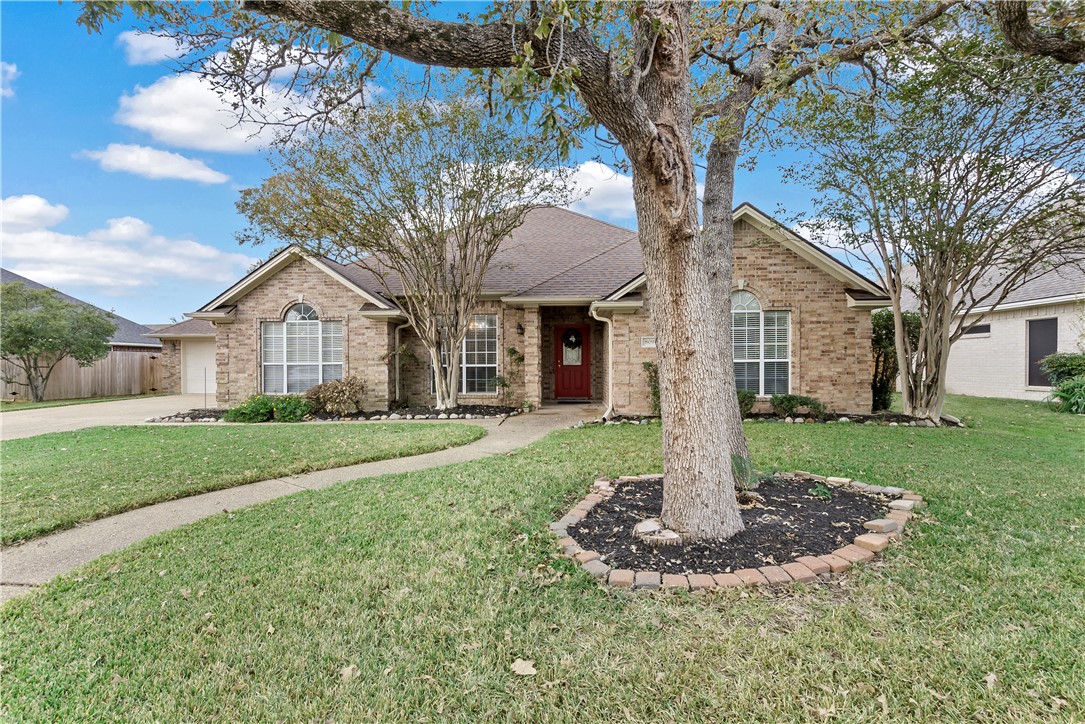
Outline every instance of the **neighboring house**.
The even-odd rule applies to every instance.
[[[497,400],[496,376],[503,375],[512,383],[512,398],[543,405],[565,401],[594,400],[608,405],[617,413],[649,413],[650,401],[643,363],[657,360],[640,250],[636,233],[567,210],[546,208],[534,210],[498,251],[485,278],[484,294],[462,348],[461,399],[462,404],[492,404]],[[361,376],[367,384],[367,408],[384,408],[394,403],[433,404],[432,372],[424,349],[408,326],[394,299],[358,264],[341,265],[290,246],[188,317],[215,325],[218,405],[232,407],[255,393],[300,393],[317,383],[350,374]],[[871,397],[871,310],[888,304],[883,289],[746,203],[735,210],[734,334],[738,383],[764,397],[783,392],[816,396],[837,412],[869,412]],[[507,354],[512,347],[524,357],[519,366]],[[169,329],[154,333],[169,343]],[[169,377],[176,392],[180,372]],[[412,354],[393,354],[404,345]]]
[[[153,325],[154,330],[147,333],[147,337],[160,339],[162,347],[162,384],[165,389],[181,394],[207,393],[213,403],[216,392],[216,329],[209,321],[189,319],[178,323],[167,325]]]
[[[66,359],[61,362],[51,377],[46,390],[46,400],[83,398],[146,393],[160,388],[157,359],[161,349],[160,343],[145,336],[150,328],[114,314],[111,320],[116,326],[116,331],[110,338],[110,355],[88,367],[81,368],[72,360]],[[47,289],[51,288],[5,269],[0,269],[0,283],[21,283],[32,289]],[[26,387],[4,383],[3,395],[10,400],[12,391],[26,397]],[[55,290],[64,301],[97,309],[90,304]],[[5,376],[19,374],[13,366],[4,363]]]
[[[966,318],[972,320],[984,314],[951,348],[947,371],[947,391],[951,393],[992,397],[1041,400],[1051,392],[1050,382],[1037,363],[1045,356],[1057,352],[1085,352],[1085,273],[1079,268],[1069,265],[1056,268],[1028,282],[1013,292],[992,312],[980,307]]]

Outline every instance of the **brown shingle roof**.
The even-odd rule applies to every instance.
[[[149,337],[166,338],[202,336],[215,336],[216,332],[214,325],[210,322],[204,320],[194,319],[190,319],[174,324],[165,326],[145,335]]]
[[[523,223],[501,245],[492,260],[484,280],[483,292],[538,296],[603,296],[642,271],[642,262],[635,232],[562,208],[539,208],[528,212]],[[386,299],[388,294],[371,271],[357,263],[343,265],[327,260],[320,260],[368,292]],[[394,274],[390,274],[387,280],[393,293],[401,293],[402,288]]]

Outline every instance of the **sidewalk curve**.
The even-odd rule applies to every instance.
[[[317,490],[342,482],[381,475],[407,472],[473,460],[510,451],[536,441],[552,431],[601,414],[602,409],[581,405],[547,407],[530,414],[498,420],[468,420],[464,424],[477,424],[487,429],[487,435],[474,443],[419,455],[373,462],[272,479],[152,505],[92,522],[0,550],[0,602],[9,600],[108,553],[127,547],[157,533],[165,532],[219,513],[293,494],[303,490]],[[320,423],[325,424],[360,424],[356,423]]]

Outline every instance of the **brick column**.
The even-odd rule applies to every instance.
[[[524,367],[525,401],[531,402],[537,407],[541,405],[542,390],[541,321],[540,309],[536,306],[524,309]]]

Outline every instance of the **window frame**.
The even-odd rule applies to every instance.
[[[500,349],[501,339],[500,316],[497,312],[472,314],[467,332],[461,342],[459,356],[459,377],[458,394],[476,396],[495,396],[499,393],[495,384],[493,391],[482,391],[468,392],[467,387],[467,371],[469,367],[473,369],[492,368],[494,372],[494,378],[500,375]],[[489,317],[493,319],[494,341],[493,353],[495,362],[485,364],[467,363],[467,347],[472,326],[477,318]],[[436,394],[436,375],[431,361],[430,366],[430,394]],[[490,354],[490,352],[483,350],[481,354]],[[477,348],[474,353],[479,354]]]
[[[757,390],[751,390],[759,397],[768,397],[774,394],[790,394],[793,364],[790,355],[792,347],[791,310],[783,309],[765,309],[758,298],[748,290],[740,289],[732,292],[731,296],[732,334],[732,362],[734,369],[740,364],[757,364]],[[737,314],[757,314],[757,358],[739,357],[735,353],[736,342],[735,337],[735,318]],[[780,348],[781,344],[778,340],[770,344],[766,342],[766,319],[767,315],[783,316],[787,323],[781,326],[786,332],[786,336],[782,345],[786,347],[786,354],[783,358],[778,355],[768,358],[766,354],[766,347]],[[786,363],[786,382],[784,390],[766,393],[765,363]],[[747,308],[748,302],[736,312],[735,296],[744,293],[756,306],[756,310]],[[777,330],[781,328],[777,321],[771,328]],[[744,325],[742,329],[755,329],[749,325]],[[747,336],[747,343],[742,346],[750,347]],[[748,389],[738,388],[736,375],[736,389]]]
[[[344,374],[345,328],[341,320],[326,320],[321,318],[318,311],[310,303],[298,302],[290,306],[283,314],[281,319],[265,320],[260,323],[260,354],[261,390],[264,395],[279,395],[302,394],[312,387],[327,381],[343,379]],[[289,355],[291,325],[311,324],[316,322],[316,335],[306,335],[307,340],[315,338],[316,362],[289,362]],[[304,390],[290,392],[290,371],[291,367],[317,367],[316,382]],[[281,369],[281,389],[269,391],[266,369],[276,367]],[[268,362],[268,338],[277,340],[282,362]],[[327,368],[338,367],[338,377],[326,374]],[[270,325],[278,325],[278,334],[268,335]],[[337,336],[338,345],[329,345],[328,341],[335,341]],[[292,313],[297,313],[297,319],[290,319]],[[300,311],[301,306],[308,311]]]

